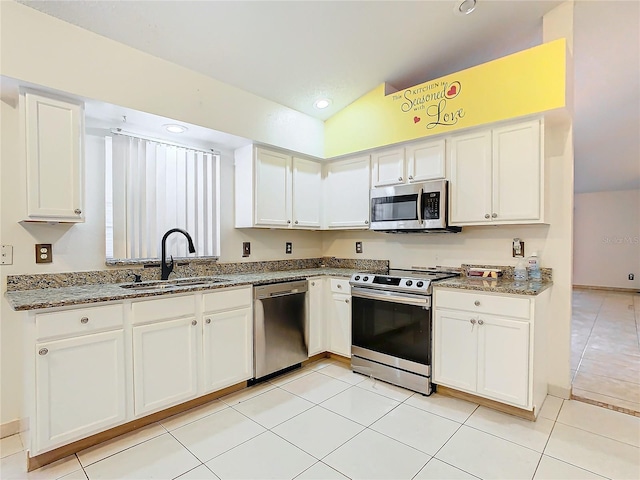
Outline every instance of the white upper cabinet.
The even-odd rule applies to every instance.
[[[321,174],[321,164],[312,160],[294,157],[284,153],[250,145],[235,151],[235,164],[236,228],[258,227],[316,229],[321,227],[321,216],[320,212],[322,179]]]
[[[28,92],[25,97],[27,176],[27,221],[84,222],[83,199],[83,157],[84,113],[82,104],[64,101]]]
[[[372,188],[409,183],[422,182],[436,179],[445,178],[445,139],[440,139],[407,144],[403,147],[372,152]]]
[[[304,228],[319,229],[321,225],[322,171],[322,164],[318,162],[297,157],[293,157],[292,162],[292,190],[293,194],[292,209],[293,228]]]
[[[541,130],[539,119],[452,137],[449,142],[450,180],[450,225],[506,224],[525,223],[543,223],[543,195],[544,191]]]
[[[326,165],[326,174],[324,188],[324,209],[325,227],[329,229],[368,229],[370,212],[369,198],[370,182],[370,156],[353,157],[330,163]]]

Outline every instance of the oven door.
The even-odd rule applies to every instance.
[[[430,375],[431,355],[431,297],[427,296],[392,293],[385,291],[354,287],[352,291],[352,354],[370,360],[426,376]]]

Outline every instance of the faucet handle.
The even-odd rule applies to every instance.
[[[168,274],[169,274],[173,271],[174,267],[174,260],[172,254],[170,257],[171,260],[169,264],[167,264],[167,266]]]

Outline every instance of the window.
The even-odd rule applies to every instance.
[[[106,258],[122,259],[159,258],[161,254],[161,239],[166,231],[176,227],[184,229],[192,236],[196,250],[196,254],[189,254],[186,239],[181,235],[171,235],[167,242],[167,254],[176,257],[199,256],[219,256],[219,187],[220,181],[219,154],[126,135],[117,134],[106,139]]]

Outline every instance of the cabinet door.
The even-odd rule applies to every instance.
[[[117,425],[125,420],[126,410],[124,340],[123,330],[116,330],[68,339],[39,343],[34,353],[36,358],[36,412],[37,418],[35,422],[37,451],[31,453],[36,454],[40,451],[68,443]]]
[[[350,358],[351,356],[351,296],[342,294],[332,294],[329,303],[329,310],[326,317],[328,329],[329,350],[334,353]]]
[[[446,143],[444,139],[435,141],[425,142],[410,145],[405,147],[405,151],[407,166],[407,178],[409,182],[419,182],[445,178],[445,147]]]
[[[370,161],[369,156],[362,156],[332,163],[327,166],[327,173],[325,195],[325,221],[328,229],[351,229],[356,228],[367,229],[369,225],[370,206],[369,202],[370,184]]]
[[[321,211],[322,193],[321,184],[322,180],[321,171],[321,163],[309,160],[293,157],[292,187],[293,197],[292,201],[293,223],[294,228],[312,228],[317,229],[321,227]]]
[[[471,323],[478,318],[471,313],[461,312],[452,312],[444,310],[435,310],[433,357],[433,379],[434,383],[462,389],[471,392],[475,392],[477,375],[477,323]]]
[[[479,395],[525,407],[528,407],[529,363],[529,322],[521,321],[482,314],[479,318],[478,333],[478,376],[477,391]]]
[[[30,220],[55,220],[67,222],[84,222],[83,209],[83,106],[26,92],[26,144],[27,166],[27,215]]]
[[[259,226],[289,226],[291,222],[291,157],[277,152],[273,152],[260,148],[256,148],[255,169],[255,224]]]
[[[195,397],[197,393],[197,342],[199,338],[197,322],[193,316],[133,327],[134,392],[135,396],[135,415],[138,416],[162,409]]]
[[[401,184],[406,181],[405,174],[405,152],[403,147],[390,150],[386,150],[379,152],[375,152],[372,156],[372,187],[378,187]]]
[[[325,280],[322,278],[311,278],[308,283],[308,318],[309,324],[307,329],[308,333],[307,343],[309,356],[327,351],[326,342],[326,334],[324,312]]]
[[[204,317],[203,338],[204,378],[206,392],[212,392],[238,383],[253,377],[253,317],[251,307],[203,316]]]
[[[481,224],[491,222],[491,132],[487,130],[451,138],[449,145],[450,173],[450,221],[451,225]]]
[[[497,222],[522,221],[535,221],[541,219],[542,164],[540,142],[540,122],[536,120],[498,128],[493,130],[493,200],[492,219]]]

